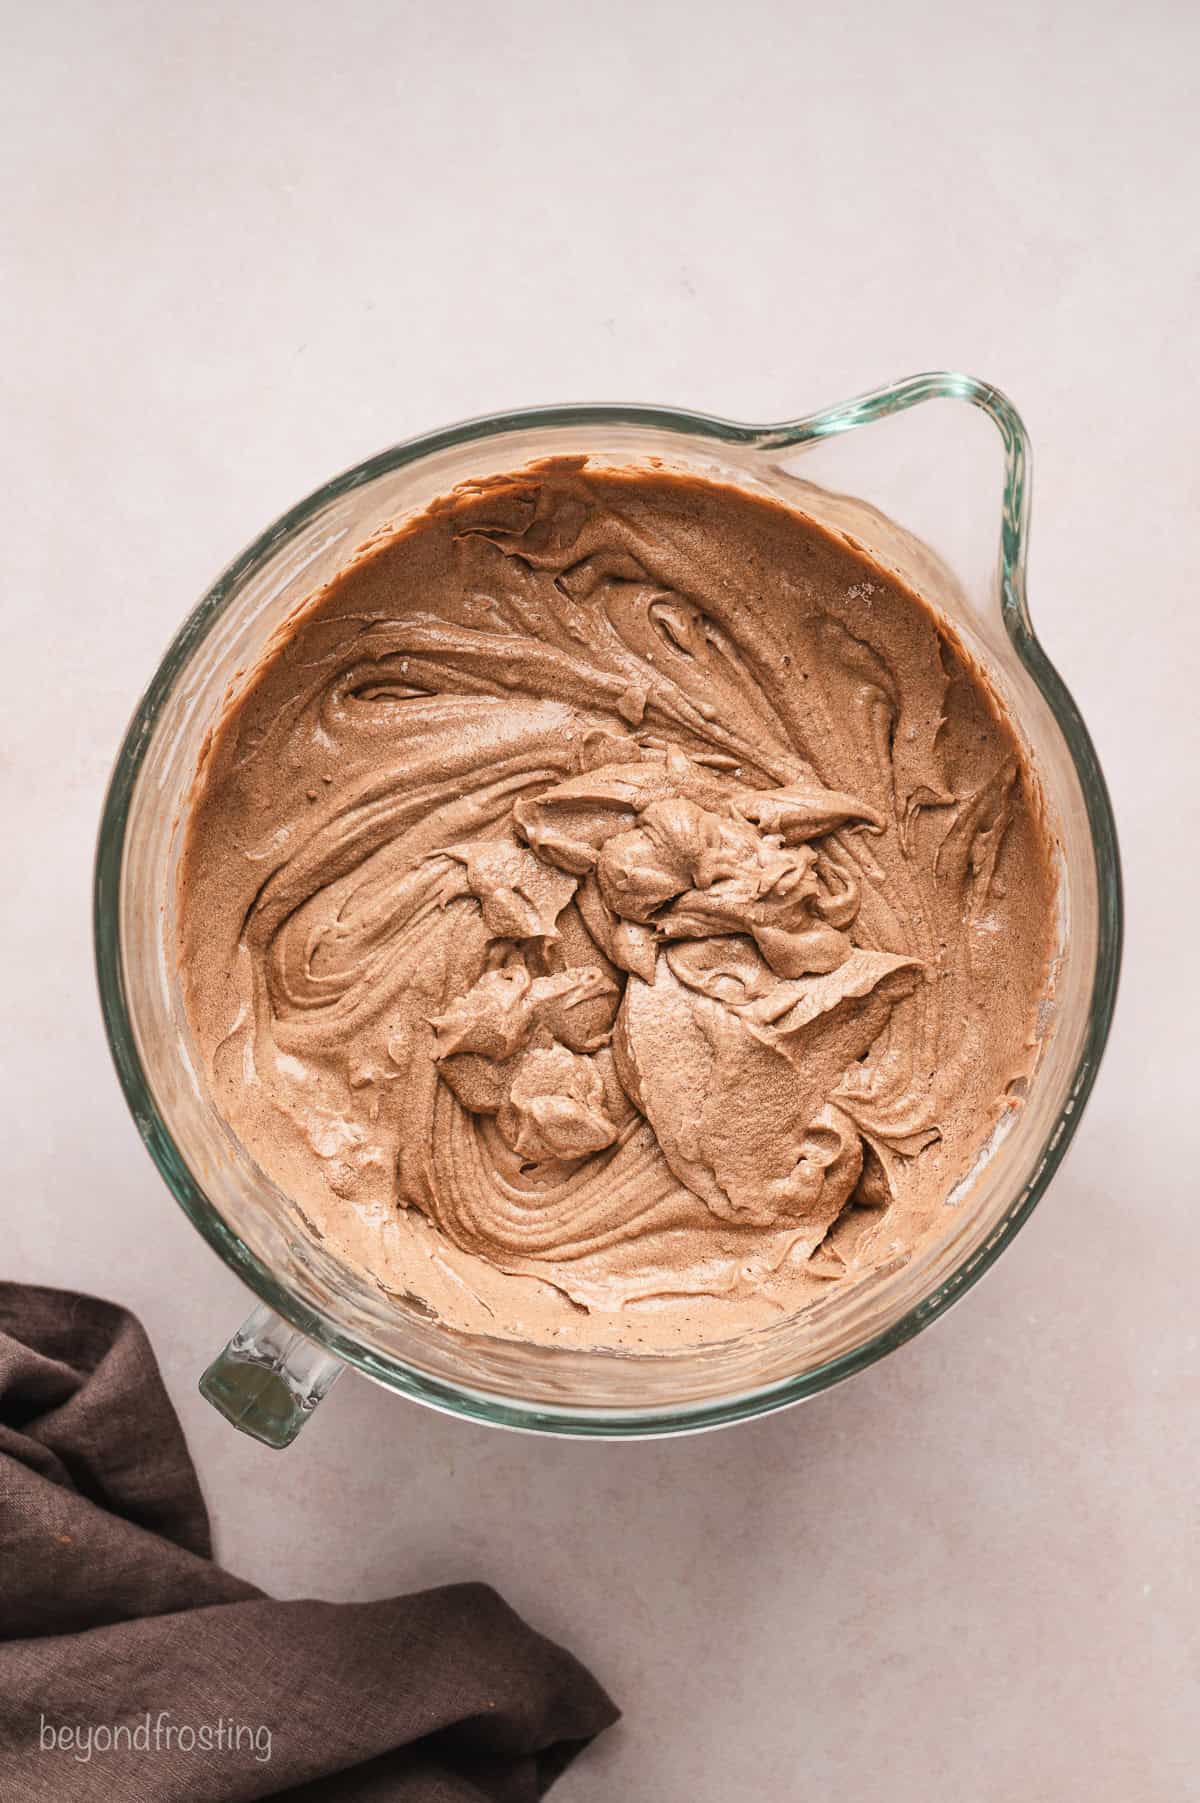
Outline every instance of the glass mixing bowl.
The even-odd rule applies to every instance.
[[[137,709],[117,761],[102,815],[94,886],[99,991],[112,1051],[133,1117],[166,1183],[202,1235],[260,1298],[260,1305],[201,1380],[203,1392],[241,1428],[271,1445],[287,1445],[347,1362],[400,1394],[486,1423],[572,1435],[621,1437],[672,1434],[749,1418],[811,1396],[904,1343],[965,1293],[1007,1245],[1046,1189],[1077,1125],[1109,1031],[1120,959],[1121,903],[1116,831],[1101,771],[1082,717],[1035,637],[1024,592],[1030,464],[1026,434],[1011,404],[992,387],[960,374],[925,374],[787,424],[748,425],[652,406],[565,406],[486,417],[410,440],[338,476],[287,512],[223,573],[185,622]],[[622,465],[649,458],[773,494],[855,541],[944,612],[984,665],[1024,739],[1042,785],[1059,858],[1058,958],[1053,997],[1043,1009],[1041,1058],[1023,1103],[946,1209],[946,1227],[906,1263],[833,1293],[790,1320],[693,1350],[652,1355],[564,1349],[462,1334],[332,1257],[239,1143],[212,1104],[183,1012],[173,952],[180,824],[201,748],[228,696],[283,619],[346,563],[367,537],[467,479],[507,470],[552,453],[579,453]]]

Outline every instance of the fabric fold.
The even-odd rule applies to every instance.
[[[533,1631],[485,1584],[465,1583],[362,1605],[273,1600],[213,1562],[207,1513],[184,1438],[143,1329],[126,1310],[94,1298],[31,1286],[0,1284],[0,1795],[25,1802],[240,1803],[271,1797],[344,1803],[533,1803],[580,1748],[618,1716],[612,1701],[571,1654]]]

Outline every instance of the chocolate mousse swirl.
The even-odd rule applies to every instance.
[[[663,471],[600,471],[562,459],[459,491],[366,552],[292,623],[221,723],[196,790],[180,884],[181,958],[188,1008],[221,1105],[263,1165],[325,1223],[419,1211],[449,1244],[495,1271],[539,1278],[590,1311],[666,1295],[750,1295],[787,1274],[834,1278],[863,1268],[912,1230],[913,1202],[943,1197],[1005,1105],[1008,1081],[1028,1068],[1047,951],[1052,883],[1020,753],[984,682],[922,603],[851,548],[773,502]]]

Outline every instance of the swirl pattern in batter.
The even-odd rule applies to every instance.
[[[856,549],[779,503],[692,476],[558,459],[463,488],[369,547],[279,633],[213,734],[192,798],[179,883],[179,953],[186,1007],[219,1106],[260,1164],[344,1254],[462,1328],[589,1345],[691,1343],[751,1326],[912,1248],[1030,1071],[1050,949],[1055,881],[1031,773],[989,683],[930,608]]]

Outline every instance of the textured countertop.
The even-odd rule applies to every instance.
[[[561,1782],[562,1803],[770,1800],[1170,1803],[1198,1794],[1200,1679],[1196,1663],[1198,1128],[1193,928],[1198,862],[1197,247],[1196,11],[1179,0],[1026,8],[636,5],[213,4],[200,8],[48,3],[9,15],[10,90],[0,121],[10,175],[5,341],[4,817],[4,1270],[121,1299],[145,1319],[196,1454],[226,1563],[279,1594],[357,1599],[477,1575],[593,1665],[627,1715]],[[968,369],[1007,389],[1026,417],[1036,454],[1031,600],[1040,631],[1093,728],[1122,828],[1131,928],[1114,1040],[1075,1146],[1042,1207],[985,1283],[933,1331],[842,1389],[759,1424],[662,1445],[576,1445],[505,1435],[431,1414],[348,1377],[286,1456],[238,1438],[197,1397],[196,1375],[248,1308],[248,1297],[176,1210],[140,1145],[112,1075],[95,999],[89,933],[90,855],[104,783],[129,711],[181,617],[221,565],[272,517],[330,473],[409,433],[500,406],[564,399],[660,400],[746,418],[788,415],[934,365]]]

